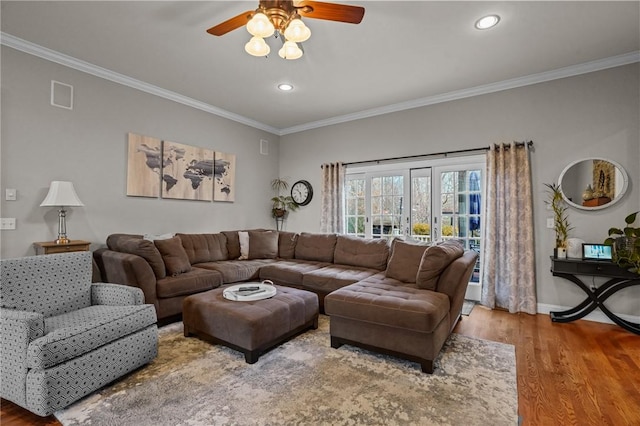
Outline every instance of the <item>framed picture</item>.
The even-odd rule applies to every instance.
[[[211,201],[213,192],[213,159],[214,154],[212,150],[163,140],[162,147],[162,197],[170,199],[181,199],[207,201]]]
[[[126,196],[152,197],[157,198],[160,194],[161,160],[161,140],[156,138],[129,133],[128,136],[128,149],[127,182]]]
[[[220,201],[231,202],[235,201],[235,178],[236,158],[235,154],[231,154],[219,152],[215,152],[214,167],[214,193],[213,197],[214,201]]]

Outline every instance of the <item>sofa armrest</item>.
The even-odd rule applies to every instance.
[[[0,308],[0,331],[1,335],[0,356],[2,360],[0,364],[0,379],[2,383],[1,396],[22,406],[26,406],[26,400],[27,350],[30,342],[44,335],[44,316],[39,313]]]
[[[467,287],[477,260],[478,253],[472,250],[466,250],[462,256],[452,262],[442,273],[438,280],[436,291],[447,294],[450,300],[450,308],[451,328],[453,328],[457,322],[461,312]]]
[[[144,299],[146,303],[153,304],[158,308],[156,286],[156,277],[151,267],[147,261],[139,256],[105,249],[100,251],[99,255],[104,269],[105,277],[109,283],[121,284],[140,288],[144,294]]]
[[[91,286],[91,301],[92,305],[110,305],[115,306],[138,305],[144,304],[144,292],[139,288],[119,284],[101,283],[93,283]]]

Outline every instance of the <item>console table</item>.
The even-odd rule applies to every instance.
[[[628,271],[609,261],[602,261],[575,259],[558,259],[551,256],[551,270],[552,274],[566,279],[574,283],[587,294],[587,298],[574,308],[563,311],[550,312],[551,320],[555,322],[570,322],[584,317],[598,307],[615,323],[627,330],[636,334],[640,334],[640,325],[623,319],[611,312],[603,303],[609,297],[620,290],[632,286],[640,286],[640,275]],[[586,276],[610,278],[607,282],[594,289],[585,284],[577,275]]]

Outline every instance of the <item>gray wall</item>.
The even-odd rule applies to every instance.
[[[2,100],[0,216],[17,218],[17,230],[0,232],[0,258],[34,254],[32,242],[56,239],[57,210],[40,206],[51,180],[72,180],[85,207],[71,208],[68,214],[68,231],[70,238],[90,240],[94,249],[104,244],[106,236],[113,232],[152,233],[175,232],[202,232],[251,227],[273,227],[269,213],[270,181],[275,176],[310,180],[316,191],[313,202],[290,215],[285,228],[294,231],[320,231],[320,163],[350,161],[482,147],[494,142],[531,139],[536,143],[532,154],[538,297],[540,304],[573,306],[583,299],[583,293],[567,281],[550,276],[549,259],[554,243],[552,230],[547,229],[544,184],[556,180],[566,164],[580,157],[607,157],[621,164],[630,175],[629,191],[624,200],[610,208],[595,212],[571,210],[568,217],[575,229],[571,235],[592,242],[603,241],[610,226],[622,226],[625,215],[640,208],[639,66],[633,65],[322,128],[279,137],[6,48],[2,47]],[[235,204],[126,197],[126,133],[131,132],[237,154],[237,196]],[[51,79],[75,86],[74,110],[70,111],[49,106]],[[639,315],[640,288],[632,288],[610,299],[609,307],[617,313]],[[259,139],[270,140],[270,156],[259,155]],[[3,201],[5,188],[17,188],[18,201]]]
[[[54,240],[57,234],[57,212],[55,208],[39,206],[46,195],[51,180],[71,180],[85,206],[70,208],[66,218],[69,238],[92,241],[92,250],[104,244],[107,235],[116,232],[138,233],[201,232],[251,227],[272,227],[269,198],[273,195],[269,183],[278,173],[278,137],[268,133],[158,97],[55,64],[2,46],[1,216],[17,218],[17,230],[1,231],[1,258],[35,254],[31,242]],[[177,142],[237,154],[237,197],[234,203],[169,200],[126,196],[127,152],[127,132],[137,133]],[[68,110],[50,106],[50,83],[52,79],[74,86],[74,109]],[[259,154],[259,139],[270,140],[270,156]],[[18,193],[17,201],[4,201],[5,188],[16,188]]]
[[[625,215],[640,209],[640,198],[639,71],[638,63],[603,71],[371,118],[284,136],[280,140],[280,174],[295,179],[308,179],[318,194],[308,206],[290,216],[287,226],[292,231],[318,231],[320,220],[320,165],[325,162],[351,161],[421,154],[487,146],[493,142],[533,140],[535,145],[531,156],[535,215],[537,293],[539,304],[574,306],[584,298],[584,293],[568,281],[550,276],[550,256],[554,245],[554,231],[546,228],[546,218],[551,216],[544,202],[546,198],[544,183],[554,182],[567,164],[579,158],[594,157],[609,158],[621,164],[630,176],[629,191],[623,200],[610,208],[594,212],[569,210],[569,220],[574,229],[570,235],[591,242],[603,242],[610,226],[622,226]],[[625,290],[607,301],[613,311],[640,316],[640,287]]]

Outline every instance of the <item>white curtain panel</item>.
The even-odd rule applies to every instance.
[[[537,309],[534,246],[532,190],[529,148],[526,143],[491,146],[487,156],[487,200],[485,204],[485,240],[483,254],[483,279],[481,303],[490,308],[503,308],[512,313],[521,312],[536,314]]]
[[[343,233],[343,193],[345,173],[345,166],[341,163],[330,163],[322,165],[321,212],[321,232],[326,233]]]

